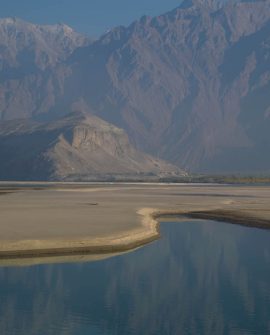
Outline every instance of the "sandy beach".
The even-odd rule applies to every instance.
[[[270,187],[266,186],[191,185],[159,184],[43,184],[11,184],[1,183],[0,191],[0,259],[4,260],[9,259],[56,256],[73,256],[87,254],[103,254],[121,252],[135,248],[159,238],[159,227],[158,220],[176,217],[179,221],[181,216],[202,219],[210,219],[266,229],[270,229]]]

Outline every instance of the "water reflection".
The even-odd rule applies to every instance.
[[[87,334],[137,334],[156,335],[179,334],[270,334],[269,314],[270,306],[270,238],[269,232],[213,222],[187,222],[185,223],[168,223],[162,227],[163,238],[149,246],[131,253],[95,263],[38,266],[25,268],[0,268],[0,334],[27,334],[31,335],[70,334],[80,335]]]

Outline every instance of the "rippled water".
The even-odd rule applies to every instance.
[[[213,334],[270,334],[270,232],[208,221],[168,223],[162,225],[163,239],[134,252],[95,263],[36,266],[23,268],[0,268],[0,335],[48,335],[52,334],[97,335],[101,334],[142,335],[192,334],[196,335]]]

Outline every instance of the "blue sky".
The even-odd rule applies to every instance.
[[[51,24],[60,22],[68,24],[78,31],[85,33],[91,36],[98,36],[108,29],[118,25],[127,25],[144,14],[154,16],[165,12],[178,6],[182,0],[0,0],[0,17],[18,17],[35,23],[46,24]]]

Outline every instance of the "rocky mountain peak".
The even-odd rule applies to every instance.
[[[185,9],[193,7],[204,7],[210,9],[215,9],[219,8],[224,5],[224,3],[231,0],[192,0],[184,0],[180,5],[178,8]]]
[[[76,48],[84,45],[89,42],[89,39],[77,33],[71,28],[65,24],[49,25],[40,25],[32,23],[16,18],[5,18],[0,20],[0,60],[1,58],[0,68],[6,66],[9,68],[18,66],[23,59],[30,67],[30,62],[43,70],[48,64],[54,64],[58,61],[67,58]]]
[[[222,7],[220,1],[186,0],[176,9],[153,18],[146,16],[127,27],[122,26],[111,30],[93,43],[78,49],[72,38],[64,36],[64,30],[73,37],[69,28],[59,26],[44,28],[48,33],[35,33],[31,43],[26,44],[20,35],[17,41],[7,34],[0,34],[1,53],[0,68],[10,64],[6,71],[1,71],[0,112],[2,119],[12,119],[20,117],[48,120],[54,120],[71,110],[73,105],[77,103],[77,111],[83,110],[88,115],[95,114],[98,119],[84,117],[75,127],[75,140],[65,142],[66,137],[62,135],[62,145],[81,144],[95,133],[99,134],[98,138],[108,139],[103,144],[109,148],[115,148],[105,143],[112,141],[111,133],[116,138],[126,138],[119,129],[124,129],[137,148],[167,160],[192,171],[217,173],[247,171],[270,171],[269,145],[270,141],[269,95],[270,83],[269,65],[270,53],[270,1],[229,1]],[[47,72],[33,70],[33,64]],[[29,65],[33,52],[35,61]],[[9,63],[14,57],[16,65]],[[61,124],[55,121],[57,128]],[[19,49],[19,44],[25,48]]]

